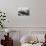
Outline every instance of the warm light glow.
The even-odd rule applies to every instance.
[[[5,31],[6,33],[10,32],[9,29],[5,29]]]

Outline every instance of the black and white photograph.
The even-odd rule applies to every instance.
[[[18,8],[18,16],[29,16],[30,14],[30,10],[27,8]]]

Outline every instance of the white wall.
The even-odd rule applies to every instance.
[[[32,0],[32,26],[42,26],[40,27],[44,26],[42,27],[46,26],[46,20],[45,22],[46,18],[46,2],[45,4],[46,0]]]
[[[20,36],[28,33],[29,32],[30,34],[31,31],[46,31],[46,28],[42,28],[45,27],[46,27],[46,0],[0,0],[0,9],[3,11],[5,11],[8,19],[8,22],[6,24],[7,27],[25,27],[23,28],[13,28],[10,30],[19,31],[20,31]],[[21,7],[26,7],[30,9],[30,16],[18,16],[17,10],[19,10],[17,9]],[[26,27],[32,27],[30,28],[24,28]],[[18,39],[18,35],[16,33],[16,35]],[[23,31],[24,31],[24,32],[23,33]],[[26,32],[25,33],[25,31],[26,31]],[[45,33],[46,33],[46,32],[45,32]]]
[[[0,9],[1,9],[6,12],[7,17],[9,22],[6,24],[8,27],[24,27],[22,26],[27,27],[46,27],[46,0],[0,0]],[[17,10],[19,10],[17,9],[21,7],[26,7],[30,9],[30,16],[18,16]]]
[[[30,9],[31,11],[31,7],[29,6],[31,2],[31,1],[29,0],[18,0],[20,1],[16,0],[10,0],[9,2],[8,11],[8,15],[9,19],[8,17],[9,21],[9,22],[8,26],[13,27],[19,26],[19,27],[21,26],[25,26],[28,25],[26,26],[30,25],[31,22],[28,20],[30,20],[30,16],[26,17],[28,16],[23,16],[19,17],[17,12],[18,8],[22,7],[26,7]],[[29,1],[30,1],[30,3],[28,3]],[[9,16],[9,15],[10,15],[11,16]]]

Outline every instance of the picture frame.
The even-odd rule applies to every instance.
[[[29,8],[18,8],[18,16],[29,16],[30,15],[30,11]]]

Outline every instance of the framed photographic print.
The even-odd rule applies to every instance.
[[[29,8],[18,8],[18,16],[29,16],[30,15],[30,11]]]

